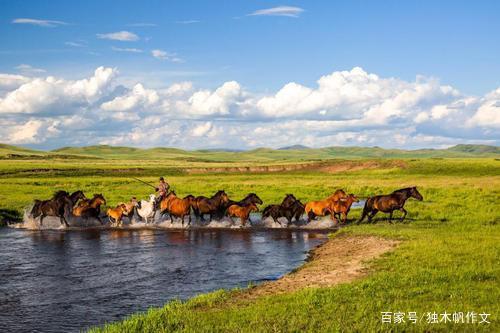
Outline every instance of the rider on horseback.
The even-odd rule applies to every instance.
[[[163,177],[160,177],[159,180],[160,181],[158,185],[155,189],[158,194],[157,199],[157,203],[158,203],[164,198],[165,198],[169,190],[170,186],[164,179]]]

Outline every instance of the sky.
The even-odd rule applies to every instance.
[[[459,143],[500,144],[500,19],[500,2],[496,1],[218,1],[0,1],[0,142],[42,149],[99,144],[145,147],[214,148],[249,149],[259,147],[275,148],[297,144],[314,147],[337,146],[376,146],[407,149],[448,147]]]

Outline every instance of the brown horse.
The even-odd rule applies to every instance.
[[[73,215],[77,216],[86,217],[86,218],[91,217],[97,218],[102,225],[103,223],[99,215],[100,213],[100,205],[106,205],[106,201],[102,194],[94,194],[93,198],[89,200],[83,202],[73,209]]]
[[[136,197],[132,197],[129,202],[124,203],[126,207],[126,213],[124,213],[124,216],[129,218],[129,219],[131,222],[134,215],[135,211],[135,210],[138,205],[138,201],[137,201]]]
[[[257,194],[253,193],[249,193],[245,198],[239,201],[236,201],[229,199],[223,208],[222,206],[221,209],[217,214],[219,218],[223,216],[228,207],[232,205],[246,206],[250,204],[261,205],[263,202],[259,196]]]
[[[246,224],[247,220],[252,221],[248,218],[251,212],[256,212],[259,210],[258,209],[256,205],[257,204],[251,203],[243,207],[237,204],[234,204],[230,206],[229,206],[226,213],[231,219],[234,225],[234,220],[231,218],[235,217],[240,218],[243,228]]]
[[[192,205],[196,218],[201,218],[201,221],[204,221],[204,215],[207,214],[209,215],[209,219],[211,220],[213,215],[216,215],[222,211],[226,205],[229,200],[227,195],[224,190],[220,190],[210,198],[204,196],[200,196],[196,197]]]
[[[115,225],[119,227],[122,223],[122,217],[128,213],[127,207],[125,203],[120,203],[114,208],[109,208],[107,211],[107,215],[111,225],[117,224]]]
[[[363,211],[362,215],[358,223],[362,222],[365,217],[368,216],[368,222],[370,223],[372,219],[376,214],[379,211],[390,214],[389,220],[392,224],[392,215],[395,210],[399,210],[404,213],[400,220],[402,222],[406,216],[408,212],[404,209],[405,201],[412,197],[420,201],[424,200],[422,196],[418,191],[416,187],[411,187],[397,190],[388,195],[380,195],[371,197],[366,200]]]
[[[175,192],[171,192],[167,195],[168,201],[168,205],[166,209],[170,215],[171,223],[173,223],[173,216],[181,218],[182,224],[184,226],[184,220],[185,216],[189,216],[188,225],[192,224],[191,223],[191,208],[195,199],[194,195],[188,195],[182,199],[176,196]]]
[[[340,200],[342,198],[346,197],[346,193],[342,189],[338,189],[330,196],[323,200],[317,201],[313,201],[306,203],[304,211],[308,216],[308,223],[317,216],[325,216],[325,208],[329,207],[332,202]]]
[[[340,218],[342,214],[343,218],[342,224],[345,224],[347,220],[347,216],[353,203],[355,202],[359,202],[359,199],[353,194],[349,194],[348,196],[337,201],[333,201],[325,210],[325,215],[327,212],[331,214],[332,221],[337,222]],[[335,216],[338,215],[338,218]]]
[[[71,210],[78,200],[82,199],[86,199],[85,196],[81,190],[78,190],[70,195],[65,191],[58,191],[54,194],[52,199],[42,201],[40,200],[35,200],[33,207],[30,214],[34,219],[40,216],[40,226],[42,226],[44,217],[49,216],[55,216],[60,218],[60,223],[69,226],[65,217]]]

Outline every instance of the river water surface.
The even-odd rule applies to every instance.
[[[0,332],[66,332],[79,331],[92,326],[118,320],[134,312],[147,310],[150,306],[160,306],[174,298],[185,299],[198,294],[222,288],[246,287],[249,283],[275,279],[297,267],[306,257],[306,252],[325,240],[326,235],[316,232],[277,230],[260,231],[192,230],[179,231],[145,230],[32,231],[7,228],[0,228]]]

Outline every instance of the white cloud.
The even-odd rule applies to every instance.
[[[139,40],[139,36],[134,33],[127,31],[121,31],[117,32],[107,33],[101,34],[97,34],[98,39],[104,39],[122,41],[135,41]]]
[[[129,111],[141,107],[146,107],[151,106],[158,102],[159,96],[157,92],[153,90],[145,89],[142,84],[136,84],[131,91],[126,94],[122,96],[117,97],[110,101],[102,104],[101,107],[103,110],[112,111]]]
[[[29,114],[46,111],[50,109],[53,113],[59,110],[66,112],[72,112],[69,106],[87,106],[94,102],[106,93],[110,85],[112,79],[116,73],[116,69],[100,67],[95,70],[93,76],[87,79],[68,81],[50,76],[46,78],[34,78],[27,82],[21,85],[16,89],[9,92],[2,98],[0,98],[0,113],[22,113]],[[65,108],[69,110],[60,110]]]
[[[138,53],[142,53],[143,51],[143,50],[135,48],[122,48],[111,46],[112,50],[119,52],[123,52]]]
[[[235,81],[231,81],[225,83],[213,92],[206,90],[201,90],[196,92],[186,101],[179,101],[176,105],[177,108],[181,110],[187,115],[195,116],[212,115],[229,115],[231,106],[236,106],[239,99],[242,95],[242,91],[240,85]]]
[[[17,88],[24,83],[29,82],[30,78],[21,75],[7,74],[1,74],[0,72],[0,91],[5,90],[9,91]]]
[[[151,79],[125,80],[134,84],[117,85],[115,79],[117,69],[100,67],[90,77],[78,80],[67,80],[50,76],[44,78],[0,73],[0,142],[58,146],[64,145],[105,143],[144,146],[176,146],[186,148],[244,148],[264,146],[277,147],[300,144],[316,147],[338,145],[379,146],[401,148],[444,147],[459,143],[500,144],[500,87],[483,96],[466,96],[450,86],[441,85],[437,79],[418,77],[412,82],[394,78],[383,78],[357,67],[347,71],[336,71],[320,78],[313,87],[290,81],[274,93],[248,92],[237,81],[228,81],[212,89],[198,89],[190,82],[177,82],[163,88],[151,88]]]
[[[481,101],[476,113],[474,114],[472,118],[468,120],[467,124],[470,126],[482,126],[488,128],[495,128],[500,129],[500,87],[485,96]]]
[[[30,65],[26,64],[21,64],[15,67],[20,73],[27,75],[32,75],[41,74],[46,72],[46,70],[38,68],[36,68]]]
[[[176,21],[176,23],[181,24],[192,24],[199,23],[202,21],[196,20],[185,20],[181,21]]]
[[[72,41],[68,41],[64,43],[66,44],[64,45],[75,47],[85,47],[87,46],[85,42],[81,41],[76,41],[78,42]]]
[[[278,16],[295,17],[293,18],[299,17],[299,15],[305,10],[299,7],[287,6],[279,6],[277,7],[269,8],[265,9],[257,10],[250,14],[247,15],[250,16]]]
[[[156,49],[155,49],[151,51],[152,56],[160,60],[165,60],[178,63],[182,62],[184,61],[180,58],[174,53],[170,53],[162,50]]]
[[[39,26],[44,27],[56,27],[62,25],[67,25],[68,23],[62,21],[52,20],[33,19],[29,18],[17,18],[12,21],[12,23],[17,24],[26,24]]]

